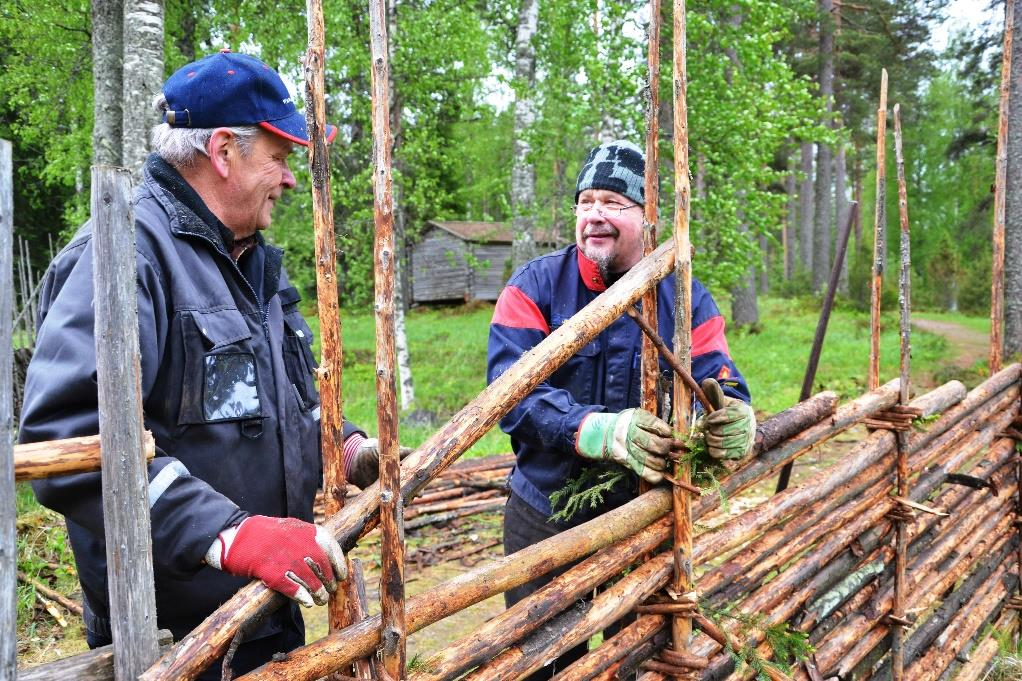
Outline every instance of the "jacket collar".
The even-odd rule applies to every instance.
[[[577,259],[580,277],[587,288],[595,292],[601,292],[605,291],[607,287],[600,274],[597,264],[583,254],[582,250],[576,247]]]
[[[177,237],[200,237],[209,243],[218,251],[229,258],[234,245],[234,235],[209,209],[198,194],[176,170],[156,153],[151,153],[143,166],[143,181],[170,217],[170,230]],[[275,285],[280,272],[283,250],[266,243],[261,233],[256,232],[256,247],[266,249],[265,276],[268,284]]]

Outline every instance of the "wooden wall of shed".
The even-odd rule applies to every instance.
[[[492,243],[488,244],[471,244],[474,260],[477,265],[472,272],[471,283],[471,298],[480,300],[495,301],[512,273],[508,271],[511,255],[511,246],[507,244]]]
[[[412,302],[426,302],[448,300],[464,300],[470,296],[469,280],[469,268],[465,258],[466,246],[465,242],[442,229],[434,228],[422,237],[421,241],[414,246],[412,253]]]

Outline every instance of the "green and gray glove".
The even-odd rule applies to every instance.
[[[711,404],[715,410],[700,417],[699,424],[705,432],[705,439],[710,456],[716,459],[740,459],[750,452],[753,445],[756,429],[756,419],[752,408],[742,400],[726,396],[717,381],[712,378],[707,378],[702,381],[701,386]]]
[[[578,432],[576,446],[578,453],[587,458],[601,460],[612,460],[633,471],[653,485],[662,481],[673,436],[670,426],[645,410],[632,408],[616,413],[591,413],[583,421]]]

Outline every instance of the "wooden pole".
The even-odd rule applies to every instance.
[[[645,96],[646,110],[645,115],[646,129],[645,144],[644,195],[643,254],[648,255],[656,249],[659,191],[658,132],[660,63],[659,54],[660,44],[661,0],[649,0],[650,21],[648,31],[647,64],[647,79]],[[657,351],[653,341],[644,335],[641,353],[641,407],[657,416],[658,403],[656,391],[659,366]],[[649,327],[656,329],[658,324],[656,287],[653,287],[643,296],[641,315]]]
[[[130,172],[121,168],[94,166],[92,170],[93,256],[96,362],[102,465],[103,505],[112,638],[115,650],[115,676],[118,681],[134,680],[158,658],[159,650],[157,637],[155,595],[148,497],[148,479],[144,451],[136,290],[135,233],[130,187]]]
[[[877,113],[876,184],[873,266],[871,297],[871,338],[868,377],[868,387],[872,390],[880,385],[879,356],[880,321],[883,277],[886,255],[886,145],[887,93],[888,78],[886,69],[882,69],[881,78],[880,103]]]
[[[895,130],[895,145],[899,204],[900,242],[899,302],[900,312],[900,380],[899,405],[908,405],[910,362],[910,269],[911,265],[910,244],[910,235],[900,113],[900,104],[895,104],[893,111]],[[908,542],[908,528],[905,518],[901,515],[895,520],[896,533],[895,556],[896,560],[891,652],[893,681],[901,681],[904,677],[904,649],[905,627],[899,623],[905,616],[906,567]],[[897,458],[897,495],[905,499],[909,496],[908,471],[908,432],[900,429],[896,432]]]
[[[101,455],[100,436],[94,435],[43,442],[14,445],[14,462],[15,480],[19,482],[85,472],[93,472],[101,469]],[[143,451],[146,462],[151,462],[155,454],[155,445],[151,432],[143,431]]]
[[[14,315],[13,248],[13,187],[12,144],[0,138],[0,353],[0,459],[0,534],[0,642],[0,681],[12,681],[16,678],[17,656],[16,619],[17,603],[16,582],[17,560],[16,529],[16,496],[13,451],[14,428],[13,411],[13,319]]]
[[[308,45],[304,65],[307,109],[306,116],[309,136],[308,157],[312,188],[312,201],[317,280],[317,295],[321,345],[321,361],[318,373],[319,377],[321,417],[320,421],[325,513],[328,518],[343,508],[347,486],[343,455],[343,404],[342,393],[343,347],[336,278],[336,252],[325,114],[325,27],[322,0],[307,0],[307,25]],[[353,582],[345,580],[331,597],[328,606],[328,627],[330,631],[340,630],[352,622]]]
[[[687,373],[691,373],[691,319],[692,309],[691,292],[692,280],[689,226],[690,196],[690,179],[688,149],[686,35],[686,0],[674,0],[673,29],[673,71],[675,206],[674,224],[675,242],[675,311],[673,349]],[[685,598],[694,598],[692,568],[693,527],[689,493],[677,486],[672,486],[674,523],[673,570],[672,586],[674,592]],[[674,429],[683,439],[687,434],[691,398],[689,390],[683,381],[675,380],[672,399]],[[674,615],[672,619],[671,640],[674,652],[687,655],[692,628],[690,615]],[[684,483],[691,483],[691,465],[688,461],[676,463],[674,475]]]
[[[670,272],[674,261],[673,240],[668,240],[651,255],[636,265],[616,283],[566,322],[495,380],[402,463],[403,475],[401,497],[406,503],[487,432],[525,396],[634,304],[648,288],[654,286]],[[243,588],[180,642],[142,677],[146,681],[192,679],[225,651],[238,628],[250,618],[263,615],[286,601],[257,581]],[[379,483],[375,483],[347,504],[339,514],[324,523],[346,550],[376,525],[381,494]]]
[[[369,0],[374,154],[374,189],[375,255],[374,278],[375,284],[377,421],[380,453],[379,462],[381,560],[382,664],[388,675],[394,679],[405,678],[406,626],[405,622],[403,501],[400,491],[400,471],[395,370],[394,283],[395,257],[393,222],[388,39],[385,0]]]
[[[852,200],[846,222],[838,238],[834,262],[815,333],[813,342],[800,393],[799,402],[807,400],[811,394],[833,303],[835,298],[845,257],[848,239],[852,226],[858,218],[859,203]],[[789,483],[794,462],[790,462],[782,468],[775,491],[780,492],[785,490]]]
[[[676,376],[682,380],[707,412],[713,411],[713,407],[702,389],[660,337],[654,327],[650,326],[647,320],[633,309],[626,310],[629,317],[633,319],[643,332],[645,340],[652,342],[655,350],[665,359],[675,372]]]
[[[1012,53],[1013,47],[1013,19],[1015,0],[1006,0],[1000,92],[999,114],[994,191],[994,220],[992,246],[991,328],[990,337],[989,366],[991,375],[1000,370],[1002,362],[1002,335],[1004,291],[1005,239],[1005,192],[1007,164],[1007,131],[1008,127]]]
[[[648,30],[646,102],[646,132],[645,143],[644,192],[643,255],[647,256],[656,249],[659,190],[658,143],[659,81],[660,0],[650,0],[650,22]],[[640,391],[640,407],[652,414],[658,415],[657,387],[659,372],[657,350],[652,339],[643,335],[641,348]],[[641,314],[647,325],[656,328],[658,324],[656,287],[652,287],[643,295]],[[643,479],[639,479],[639,493],[647,491],[652,486]]]

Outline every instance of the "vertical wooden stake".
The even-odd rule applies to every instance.
[[[888,78],[886,69],[882,69],[880,99],[880,103],[877,114],[876,183],[873,267],[871,298],[871,338],[868,377],[868,390],[875,390],[880,384],[879,356],[880,316],[884,266],[886,257],[886,147],[887,89]]]
[[[1014,0],[1006,0],[1005,19],[999,113],[994,192],[994,219],[992,249],[991,326],[990,339],[989,366],[991,376],[1002,368],[1002,335],[1004,291],[1005,239],[1005,192],[1007,161],[1007,135],[1011,70],[1011,58],[1013,46],[1013,26]]]
[[[13,443],[14,426],[13,417],[13,321],[14,314],[13,249],[13,190],[12,145],[9,141],[0,139],[0,354],[0,447],[0,628],[0,681],[15,681],[17,674],[16,608],[17,602],[16,492],[14,476]]]
[[[644,199],[643,249],[644,256],[653,252],[657,244],[657,214],[659,195],[658,136],[659,86],[660,65],[659,60],[660,26],[660,0],[650,0],[650,22],[648,32],[648,59],[646,93],[646,121],[644,189]],[[641,355],[641,380],[640,407],[658,416],[657,382],[659,371],[658,352],[651,339],[643,333]],[[657,300],[656,287],[652,287],[642,298],[642,316],[652,328],[658,329]],[[651,486],[644,480],[640,479],[640,492],[646,492]]]
[[[94,289],[96,362],[102,467],[103,507],[115,678],[120,681],[137,678],[158,658],[158,647],[149,508],[147,466],[144,453],[136,285],[134,218],[131,207],[130,173],[126,169],[95,165],[92,170],[91,214],[93,225],[92,249]]]
[[[307,23],[308,45],[304,65],[306,92],[306,114],[309,137],[308,156],[312,186],[313,223],[317,272],[317,294],[321,341],[321,361],[319,370],[322,456],[323,462],[325,515],[331,517],[342,509],[347,486],[343,457],[343,410],[342,387],[343,346],[336,279],[336,252],[325,115],[325,28],[322,0],[307,0]],[[330,600],[328,608],[328,624],[330,632],[342,629],[352,622],[351,612],[353,591],[351,581],[343,581]]]
[[[390,121],[389,106],[389,70],[386,8],[384,0],[370,0],[369,9],[372,68],[372,114],[374,145],[375,290],[377,415],[380,458],[381,594],[382,628],[381,632],[383,668],[394,679],[404,678],[406,626],[404,607],[404,566],[403,503],[400,491],[400,466],[398,450],[396,386],[395,375],[394,286],[395,251],[394,246]]]
[[[686,43],[686,0],[674,0],[673,17],[674,42],[673,49],[674,78],[673,83],[675,206],[674,224],[675,268],[675,322],[673,342],[674,352],[685,370],[691,372],[691,250],[689,228],[690,194],[691,193],[688,149]],[[693,532],[689,493],[673,485],[674,543],[674,560],[673,589],[680,594],[690,594],[694,588],[692,581],[692,552]],[[674,427],[683,437],[687,434],[691,397],[683,381],[675,380],[673,393]],[[677,653],[687,653],[692,627],[690,616],[676,616],[672,618],[672,646]],[[686,483],[691,482],[691,465],[686,462],[677,464],[674,472],[676,477]]]
[[[909,403],[910,344],[910,317],[911,307],[910,284],[911,267],[910,236],[900,114],[900,104],[895,104],[893,111],[895,130],[895,145],[899,204],[900,240],[899,301],[900,313],[900,381],[899,404],[905,406]],[[893,615],[902,620],[905,616],[906,574],[908,539],[908,526],[904,519],[897,519],[896,524],[895,569],[895,581]],[[897,495],[902,498],[909,497],[908,470],[908,432],[899,429],[896,433],[897,465]],[[904,642],[905,628],[895,622],[892,627],[892,681],[901,681],[904,677]]]

